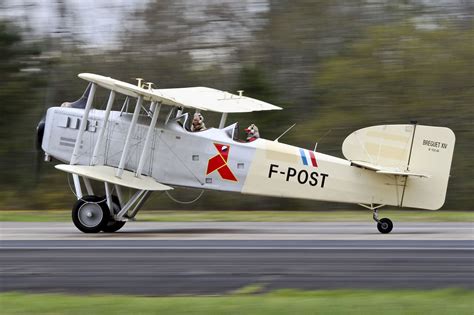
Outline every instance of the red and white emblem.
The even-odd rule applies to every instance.
[[[218,152],[218,154],[209,159],[206,174],[207,176],[215,171],[219,173],[222,178],[228,180],[237,182],[237,179],[227,164],[229,154],[230,150],[230,146],[228,145],[214,143],[214,147],[215,146]]]

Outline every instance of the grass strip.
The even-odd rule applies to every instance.
[[[69,314],[73,315],[114,314],[218,314],[230,315],[235,314],[270,314],[274,315],[285,314],[396,314],[472,314],[474,309],[474,291],[450,289],[429,291],[415,290],[408,291],[402,290],[345,290],[313,291],[281,290],[259,295],[245,295],[239,294],[216,296],[194,296],[148,297],[108,295],[102,296],[88,296],[57,294],[42,294],[0,293],[1,313],[5,315],[10,314]]]
[[[371,220],[371,211],[361,210],[344,211],[340,210],[328,211],[252,211],[246,210],[224,211],[200,211],[178,210],[169,211],[167,210],[142,210],[137,217],[137,221],[154,222],[332,222],[345,221],[366,222]],[[399,222],[474,222],[474,211],[452,211],[446,210],[434,211],[412,210],[386,210],[382,209],[380,212],[380,217],[388,217],[394,221]],[[69,222],[71,219],[70,210],[4,210],[0,210],[0,221],[35,222]]]

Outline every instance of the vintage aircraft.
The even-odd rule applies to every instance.
[[[281,109],[281,108],[243,95],[241,90],[238,95],[205,87],[153,89],[150,83],[144,83],[140,78],[137,85],[94,74],[80,73],[79,78],[89,81],[89,86],[79,101],[48,109],[46,117],[38,126],[38,138],[47,162],[51,157],[68,164],[58,164],[55,168],[72,174],[77,199],[72,210],[72,218],[76,227],[84,233],[114,232],[120,229],[127,220],[133,219],[152,191],[171,190],[173,186],[236,192],[268,196],[298,198],[358,204],[371,210],[380,233],[389,233],[394,225],[389,218],[378,219],[377,209],[385,205],[437,210],[444,204],[455,141],[455,134],[448,128],[412,124],[374,126],[355,131],[344,140],[342,150],[346,160],[310,150],[260,138],[250,142],[238,140],[238,123],[225,126],[227,114]],[[222,114],[219,127],[197,132],[190,131],[190,115],[187,111],[214,111]],[[105,110],[92,109],[97,86],[109,89],[110,93]],[[120,111],[111,111],[117,93],[127,96]],[[104,183],[105,197],[93,191],[92,180]],[[133,188],[134,193],[129,200],[125,200],[121,187]],[[159,113],[163,106],[170,106],[168,114],[159,121]],[[137,99],[132,113],[127,112],[132,99]]]

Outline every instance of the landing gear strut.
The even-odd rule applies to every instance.
[[[387,234],[391,232],[393,228],[393,223],[389,218],[385,218],[379,219],[378,216],[378,209],[384,206],[385,205],[374,205],[372,204],[368,205],[362,204],[358,204],[361,206],[365,208],[369,209],[373,211],[373,218],[377,223],[377,228],[379,232],[383,234]]]
[[[106,233],[112,233],[117,231],[123,227],[125,225],[126,221],[115,221],[114,216],[120,212],[121,208],[120,202],[117,196],[113,195],[112,198],[112,205],[113,211],[109,211],[110,216],[109,216],[107,224],[102,228],[102,231]],[[107,196],[102,197],[105,199],[106,197]]]

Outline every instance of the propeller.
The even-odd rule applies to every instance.
[[[38,182],[40,178],[41,168],[41,164],[43,160],[43,155],[44,153],[41,147],[43,139],[45,126],[45,116],[43,116],[39,122],[36,128],[36,131],[34,147],[34,158],[33,165],[35,177],[35,181]]]
[[[36,127],[34,138],[34,152],[33,169],[35,182],[39,183],[41,172],[41,167],[43,160],[44,153],[41,147],[43,139],[45,127],[46,119],[46,114],[49,107],[52,102],[54,90],[53,92],[48,84],[44,91],[44,97],[43,108],[40,115],[40,119]],[[49,69],[48,72],[48,77],[51,72],[53,70]]]

